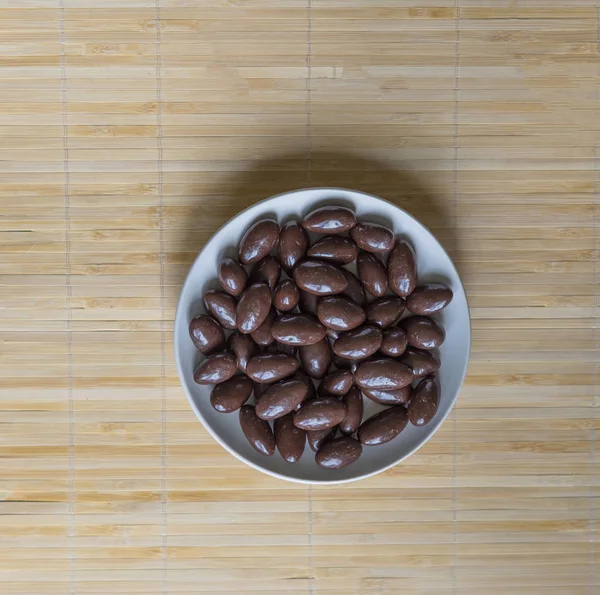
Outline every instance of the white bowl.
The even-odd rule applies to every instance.
[[[206,244],[193,263],[182,289],[175,319],[174,336],[175,357],[180,378],[191,407],[209,432],[226,450],[245,463],[269,475],[294,482],[330,484],[348,482],[368,477],[390,468],[417,450],[433,435],[450,412],[456,400],[465,376],[470,352],[470,323],[467,299],[458,274],[450,258],[431,232],[404,210],[378,197],[351,190],[332,188],[319,188],[294,191],[266,199],[244,210],[219,229]],[[419,281],[443,281],[453,289],[454,297],[450,305],[435,317],[446,330],[446,339],[438,353],[442,363],[438,377],[441,389],[440,406],[434,419],[425,427],[408,426],[397,438],[384,445],[363,448],[363,454],[353,465],[337,470],[326,470],[316,465],[313,451],[306,445],[302,458],[296,464],[288,464],[277,452],[269,458],[256,452],[243,435],[240,427],[238,412],[223,414],[214,410],[209,403],[211,387],[195,384],[192,374],[200,357],[189,337],[188,328],[191,319],[204,311],[202,296],[208,289],[218,288],[217,267],[223,256],[236,257],[238,243],[250,225],[264,218],[275,219],[281,224],[294,219],[300,219],[307,213],[323,205],[346,206],[354,210],[360,220],[387,225],[399,236],[407,238],[416,250]],[[384,407],[365,398],[365,419]]]

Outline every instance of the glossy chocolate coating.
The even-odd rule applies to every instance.
[[[285,312],[293,310],[298,304],[300,296],[300,291],[292,279],[285,279],[278,284],[273,294],[273,305],[278,311]]]
[[[333,344],[333,349],[336,355],[351,360],[358,360],[367,358],[377,352],[381,345],[382,341],[382,332],[378,327],[372,326],[363,326],[342,334]]]
[[[237,369],[235,359],[230,353],[218,353],[209,356],[199,364],[194,373],[194,379],[197,384],[218,384],[226,381],[233,377]]]
[[[334,295],[341,293],[347,288],[348,282],[341,270],[337,267],[328,263],[312,260],[306,260],[298,265],[294,270],[293,275],[294,280],[299,288],[309,293],[320,296]]]
[[[324,444],[315,457],[317,464],[322,467],[328,469],[337,469],[342,468],[355,462],[360,456],[362,452],[362,446],[360,442],[348,436],[344,436],[330,441]]]
[[[372,301],[366,308],[367,318],[368,322],[376,325],[383,329],[393,325],[399,320],[406,307],[405,302],[402,298],[395,296],[383,296]]]
[[[260,399],[263,393],[268,389],[270,385],[254,382],[254,398],[257,403]]]
[[[348,238],[340,236],[327,236],[317,241],[307,252],[308,257],[324,260],[341,265],[348,264],[357,258],[358,250],[354,242]]]
[[[400,327],[392,327],[390,328],[386,328],[383,332],[383,339],[380,348],[381,353],[390,357],[399,357],[404,353],[407,347],[407,339],[405,330]]]
[[[368,252],[379,253],[386,253],[392,250],[395,244],[395,236],[391,230],[383,226],[375,224],[358,222],[350,232],[351,237],[359,248]]]
[[[358,438],[363,445],[372,446],[383,444],[392,440],[401,433],[408,423],[407,410],[403,407],[391,407],[376,414],[365,421],[360,427],[358,431]]]
[[[305,256],[309,245],[309,238],[307,232],[297,222],[293,221],[285,224],[280,234],[279,256],[282,266],[288,271],[292,270]]]
[[[299,362],[296,358],[282,354],[277,354],[267,353],[254,356],[248,363],[246,370],[247,375],[256,382],[263,384],[270,384],[281,380],[295,373],[299,366]]]
[[[248,277],[244,268],[237,262],[229,258],[224,258],[219,266],[218,275],[219,282],[224,291],[233,296],[238,296],[242,294],[248,282]]]
[[[407,405],[410,399],[412,392],[412,387],[408,385],[403,388],[395,390],[383,391],[376,389],[362,389],[363,394],[374,402],[384,405]]]
[[[453,292],[448,286],[440,283],[431,283],[421,286],[417,286],[413,292],[407,299],[407,304],[408,310],[414,314],[421,315],[430,315],[443,309],[450,303],[453,297]]]
[[[388,287],[388,279],[387,272],[382,262],[374,255],[365,251],[361,251],[358,256],[357,261],[357,271],[359,279],[367,291],[372,295],[376,297],[381,297],[385,295]]]
[[[336,340],[341,336],[342,332],[343,331],[338,331],[334,329],[328,328],[326,328],[326,335],[328,339],[332,342]]]
[[[237,306],[235,298],[225,292],[214,290],[209,290],[204,296],[204,302],[207,310],[217,321],[224,329],[233,330],[237,329],[236,316],[236,312]]]
[[[434,376],[428,376],[420,381],[413,391],[412,396],[408,405],[408,417],[410,422],[416,426],[423,426],[429,423],[436,413],[439,405],[439,388]]]
[[[229,413],[238,410],[246,403],[253,391],[253,383],[248,377],[241,375],[237,375],[222,383],[218,384],[213,388],[210,399],[211,404],[214,409],[223,413]]]
[[[299,351],[300,360],[305,373],[312,378],[319,379],[323,378],[326,374],[332,361],[332,351],[328,340],[325,338],[311,345],[300,346]]]
[[[422,316],[413,316],[402,321],[402,327],[406,330],[408,345],[418,349],[429,350],[437,348],[441,346],[445,339],[445,330],[430,318]]]
[[[250,279],[252,283],[265,283],[272,292],[278,284],[281,274],[281,265],[278,259],[271,255],[267,255],[257,263],[254,266],[251,273]]]
[[[421,378],[433,374],[439,370],[440,366],[440,361],[427,351],[417,349],[413,347],[407,347],[400,361],[411,368],[413,374],[413,378]]]
[[[356,223],[356,218],[353,212],[349,209],[343,207],[327,206],[313,211],[307,215],[302,222],[303,227],[311,232],[325,234],[335,234],[349,231]]]
[[[262,220],[250,227],[240,242],[239,251],[239,259],[242,264],[252,264],[256,263],[268,255],[277,245],[279,241],[279,226],[275,221],[269,220]]]
[[[409,385],[412,381],[412,370],[405,365],[395,360],[386,358],[369,361],[360,364],[357,369],[354,375],[355,382],[363,389],[378,389],[382,391],[388,391],[400,389]]]
[[[271,293],[267,285],[263,283],[254,283],[248,287],[238,302],[236,313],[238,330],[245,334],[253,333],[266,319],[271,309]]]
[[[406,241],[402,240],[397,242],[389,255],[387,264],[389,285],[390,289],[400,297],[407,297],[413,292],[416,286],[417,274],[414,250]]]
[[[355,360],[344,358],[338,355],[334,352],[333,360],[333,364],[339,369],[352,371],[353,372],[356,367],[357,360]]]
[[[314,383],[312,379],[300,368],[296,371],[295,377],[303,381],[307,385],[308,389],[307,395],[305,401],[312,399],[317,395]]]
[[[328,296],[320,299],[317,306],[317,315],[319,319],[326,327],[340,331],[349,331],[361,325],[366,320],[366,314],[363,308],[348,298],[341,296]]]
[[[241,372],[246,373],[246,367],[249,360],[259,352],[259,348],[249,335],[245,335],[235,330],[230,336],[228,340],[228,348],[234,355],[236,359],[236,363],[237,367]]]
[[[322,430],[336,426],[343,421],[347,413],[345,405],[339,400],[333,397],[318,397],[305,403],[294,415],[294,424],[298,427],[307,431]]]
[[[285,344],[297,346],[310,345],[321,341],[325,336],[325,327],[314,317],[308,314],[284,314],[275,319],[271,331],[276,340]]]
[[[306,292],[307,291],[300,290],[300,297],[298,305],[299,310],[303,313],[306,313],[316,315],[319,298],[317,295]]]
[[[293,414],[291,413],[276,419],[274,423],[274,432],[276,445],[283,459],[290,463],[295,463],[301,458],[306,444],[306,432],[295,426],[293,422]]]
[[[306,384],[301,380],[292,378],[281,381],[268,388],[262,395],[256,406],[256,415],[262,419],[272,420],[283,416],[293,411],[303,402],[307,395],[308,389]]]
[[[260,326],[254,331],[250,335],[255,342],[259,345],[265,347],[275,342],[271,332],[272,323],[276,316],[275,310],[271,308],[266,318]]]
[[[340,370],[335,370],[326,376],[323,380],[320,386],[322,386],[327,393],[338,396],[344,396],[350,389],[352,387],[353,379],[352,373],[348,370]]]
[[[225,346],[225,335],[221,326],[213,319],[206,315],[201,315],[192,319],[189,326],[189,334],[195,346],[201,353],[206,354],[223,349]]]
[[[346,279],[348,284],[346,288],[341,294],[347,297],[360,306],[365,306],[367,299],[366,294],[363,286],[359,279],[352,273],[345,268],[341,268],[342,273]]]
[[[291,345],[287,345],[283,343],[277,342],[279,341],[275,341],[267,347],[265,351],[268,353],[278,353],[283,354],[294,357],[297,351],[297,348]]]
[[[352,434],[357,431],[361,423],[363,415],[363,398],[360,389],[356,386],[352,386],[348,393],[343,397],[342,401],[346,407],[347,411],[346,417],[344,419],[339,425],[341,431],[345,434]]]
[[[317,390],[317,395],[320,397],[336,397],[338,396],[332,394],[327,391],[325,385],[324,386],[322,382],[318,385]]]
[[[327,428],[323,430],[307,431],[306,433],[307,439],[309,446],[314,452],[318,452],[321,447],[328,441],[333,440],[337,432],[337,426],[332,428]]]
[[[274,435],[268,422],[259,418],[256,414],[254,406],[244,405],[240,410],[239,417],[241,428],[245,436],[254,449],[263,455],[270,456],[274,454],[275,450],[275,440]]]

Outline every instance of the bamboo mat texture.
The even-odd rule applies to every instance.
[[[4,595],[160,595],[285,593],[291,595],[590,595],[600,593],[600,505],[598,269],[600,101],[599,8],[592,0],[0,0],[0,378],[0,592]],[[183,397],[172,353],[172,322],[182,281],[195,255],[215,230],[245,206],[284,190],[326,184],[371,192],[400,204],[431,228],[451,253],[465,282],[473,310],[473,353],[468,377],[455,410],[432,441],[403,464],[379,476],[347,486],[307,487],[274,480],[237,462],[208,436]]]

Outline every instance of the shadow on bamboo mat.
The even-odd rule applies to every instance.
[[[309,160],[305,151],[259,161],[249,170],[234,173],[223,181],[223,187],[218,196],[198,195],[197,204],[193,204],[184,235],[185,251],[191,255],[197,254],[211,235],[217,230],[216,226],[199,235],[198,228],[206,218],[208,210],[214,222],[217,207],[220,225],[243,209],[270,196],[305,187],[327,186],[348,188],[377,195],[403,208],[424,223],[438,238],[454,259],[457,253],[457,244],[453,193],[444,193],[410,171],[394,168],[384,162],[341,152],[312,152]]]

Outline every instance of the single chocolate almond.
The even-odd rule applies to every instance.
[[[414,314],[421,315],[430,315],[443,309],[452,301],[453,293],[451,289],[446,285],[439,283],[432,283],[418,286],[407,299],[407,304],[408,310]]]
[[[346,416],[347,411],[345,405],[336,398],[330,397],[317,397],[317,398],[307,402],[294,414],[294,424],[298,427],[306,431],[322,430],[336,426],[343,421]]]
[[[212,391],[210,399],[211,404],[215,410],[224,413],[229,413],[240,409],[250,397],[254,388],[253,383],[248,377],[241,375],[237,375],[222,383],[215,385]]]
[[[357,272],[360,280],[367,291],[372,295],[376,297],[380,297],[384,296],[388,288],[388,279],[387,272],[381,260],[369,252],[361,251],[358,256],[357,261]]]
[[[225,346],[225,335],[222,328],[215,320],[210,317],[205,315],[201,315],[190,320],[189,330],[190,336],[195,346],[201,353],[206,354],[216,351],[222,350]]]
[[[327,236],[319,240],[308,249],[307,256],[341,265],[349,264],[356,259],[358,252],[357,248],[353,241],[348,238],[340,236]]]
[[[332,351],[328,340],[324,338],[313,344],[302,346],[299,349],[299,355],[304,370],[311,378],[320,379],[326,375],[332,360]]]
[[[256,413],[259,418],[266,420],[272,420],[283,416],[296,410],[297,406],[301,404],[305,399],[307,395],[308,389],[306,385],[303,381],[296,379],[288,379],[277,383],[267,389],[262,395],[256,406]]]
[[[338,396],[343,396],[349,391],[352,386],[353,378],[352,373],[348,370],[335,370],[326,376],[321,383],[321,385],[327,393]]]
[[[279,241],[279,227],[276,221],[270,220],[263,220],[256,223],[249,228],[239,244],[239,259],[242,264],[253,264],[259,261],[268,255],[277,245]]]
[[[309,238],[307,233],[304,228],[300,226],[297,222],[292,221],[284,225],[280,234],[279,255],[281,263],[284,269],[290,271],[305,257],[309,244]]]
[[[315,459],[319,466],[328,469],[337,469],[345,467],[355,462],[361,456],[362,450],[362,446],[360,442],[348,436],[344,436],[330,441],[324,444],[318,452]]]
[[[349,209],[342,207],[332,206],[328,206],[317,209],[308,214],[302,222],[303,227],[311,232],[325,234],[342,233],[350,230],[356,223],[356,218],[354,213]]]
[[[293,280],[289,279],[285,279],[279,283],[273,294],[273,305],[278,311],[285,312],[291,311],[298,305],[300,294],[299,290]]]
[[[275,441],[278,449],[283,459],[289,463],[296,463],[301,457],[305,448],[306,440],[306,432],[295,426],[293,422],[293,414],[291,413],[275,419],[274,428]]]
[[[441,346],[445,339],[445,330],[430,318],[423,316],[414,316],[405,319],[401,322],[401,326],[406,330],[408,345],[418,349],[429,350],[437,348]]]
[[[365,310],[360,306],[348,298],[343,296],[328,296],[320,299],[317,306],[317,315],[322,324],[329,328],[340,331],[349,331],[363,324],[366,318]]]
[[[429,423],[435,415],[438,409],[439,403],[439,387],[433,376],[428,376],[422,380],[415,388],[408,404],[408,418],[411,423],[416,426],[423,426]]]
[[[279,342],[295,346],[311,345],[320,341],[325,337],[325,327],[315,318],[307,314],[285,314],[275,319],[271,329],[273,337]]]
[[[236,372],[236,362],[234,356],[228,353],[218,353],[209,356],[199,364],[194,373],[194,379],[197,384],[218,384],[226,381],[233,377]]]
[[[364,362],[359,365],[354,375],[355,382],[363,389],[376,389],[384,391],[397,390],[403,388],[411,383],[413,378],[411,369],[399,362],[389,358],[386,358]]]
[[[335,266],[328,263],[314,260],[306,260],[298,265],[294,270],[293,276],[295,281],[299,288],[307,292],[320,296],[334,295],[341,293],[346,289],[348,282],[341,270]]]
[[[233,296],[238,296],[242,294],[248,281],[248,277],[244,268],[237,262],[229,258],[224,258],[219,267],[218,276],[219,282],[224,291],[225,291]]]
[[[392,250],[395,244],[395,236],[391,230],[383,226],[375,224],[358,222],[350,231],[350,235],[358,247],[362,250],[375,253],[386,253]]]
[[[246,368],[246,372],[249,377],[256,382],[263,384],[270,384],[281,380],[295,373],[299,366],[299,362],[296,358],[283,354],[278,354],[264,353],[255,356],[249,361]]]
[[[271,293],[267,285],[263,283],[256,283],[249,286],[240,299],[236,309],[237,326],[241,333],[248,334],[257,330],[267,317],[271,308]]]
[[[383,331],[383,339],[380,348],[381,353],[390,357],[399,357],[404,353],[407,347],[407,339],[406,332],[403,328],[397,327],[393,327],[387,328]]]
[[[363,422],[358,431],[358,438],[363,445],[372,446],[384,444],[392,440],[398,436],[407,425],[408,421],[407,411],[404,407],[398,406],[383,410]]]
[[[404,298],[410,295],[416,287],[417,273],[414,250],[407,242],[402,240],[396,243],[389,255],[387,265],[389,286],[391,290],[399,296]]]
[[[348,393],[344,396],[342,400],[347,409],[347,413],[345,418],[339,425],[341,431],[345,434],[352,434],[357,431],[361,423],[363,415],[363,398],[360,389],[356,386],[352,386]]]
[[[367,319],[371,324],[375,324],[381,328],[386,328],[396,323],[400,318],[404,311],[406,306],[405,302],[402,298],[395,296],[383,296],[372,301],[366,308]]]
[[[272,456],[275,451],[275,439],[271,427],[267,421],[261,419],[256,415],[254,406],[244,405],[240,410],[239,417],[241,429],[248,441],[256,451],[266,456]]]
[[[372,326],[363,326],[344,333],[334,342],[333,347],[335,354],[341,357],[352,360],[358,360],[367,358],[377,352],[381,345],[382,341],[382,332],[378,327]]]
[[[234,297],[224,292],[215,290],[209,290],[204,296],[204,302],[207,310],[219,323],[224,329],[231,330],[235,330],[237,326],[236,312],[237,304]]]

